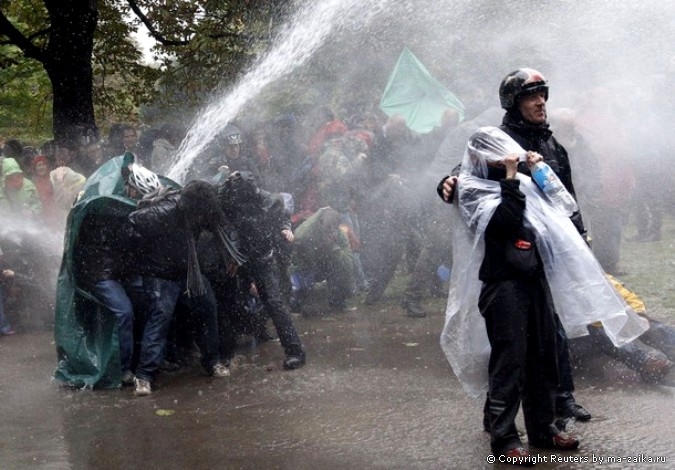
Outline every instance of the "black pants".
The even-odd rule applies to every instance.
[[[248,280],[242,276],[243,270],[235,276],[231,278],[224,268],[217,272],[210,273],[213,289],[216,297],[218,308],[218,326],[219,348],[220,357],[223,362],[227,362],[233,358],[235,354],[237,335],[242,334],[254,335],[264,329],[268,317],[262,309],[252,311],[248,306],[250,284]]]
[[[491,348],[489,364],[489,418],[492,451],[496,454],[502,454],[512,448],[522,446],[515,424],[515,419],[522,401],[526,429],[531,443],[548,441],[554,430],[554,399],[558,382],[556,336],[558,318],[554,310],[547,284],[543,277],[526,280],[512,280],[484,284],[479,299],[479,308],[485,320]]]
[[[288,307],[284,302],[280,286],[280,275],[279,268],[273,257],[269,259],[248,261],[242,268],[244,278],[249,278],[256,284],[264,310],[271,318],[286,356],[292,356],[305,357],[301,342],[295,327]]]
[[[561,412],[569,405],[575,403],[573,393],[575,388],[573,379],[569,347],[569,341],[566,333],[560,321],[558,321],[556,334],[558,358],[559,384],[556,399],[556,411]]]

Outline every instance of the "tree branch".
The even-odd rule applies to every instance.
[[[257,37],[250,35],[240,33],[228,32],[223,32],[219,33],[210,34],[207,36],[211,39],[234,38],[239,39],[243,39],[248,41],[257,40],[261,41],[267,39],[265,38]]]
[[[44,55],[41,50],[37,47],[17,29],[15,27],[8,19],[3,12],[0,12],[0,35],[6,36],[9,40],[9,44],[15,45],[23,52],[26,57],[34,59],[44,63],[45,59]],[[30,36],[35,38],[35,35]]]
[[[176,40],[170,40],[161,35],[154,27],[150,20],[147,17],[140,9],[135,1],[136,0],[127,0],[127,2],[136,15],[146,27],[154,39],[166,46],[183,46],[189,44],[189,40],[178,41]]]
[[[28,40],[32,42],[36,38],[49,35],[51,31],[51,26],[36,32],[32,34],[28,37]]]

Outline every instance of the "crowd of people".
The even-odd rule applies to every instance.
[[[352,297],[366,291],[369,303],[379,301],[403,258],[413,267],[422,250],[422,204],[413,197],[414,170],[421,160],[430,161],[442,131],[426,137],[413,134],[398,115],[384,120],[371,112],[350,118],[349,124],[339,119],[327,108],[320,108],[310,117],[317,127],[308,133],[294,114],[283,114],[270,122],[229,124],[189,171],[184,187],[162,176],[174,163],[183,133],[176,126],[162,126],[150,150],[131,125],[115,130],[122,141],[107,158],[104,154],[81,191],[70,218],[72,278],[81,295],[89,295],[116,317],[121,383],[134,386],[136,396],[148,395],[159,371],[176,368],[193,356],[195,343],[205,371],[215,377],[227,377],[239,334],[251,335],[258,341],[279,340],[284,352],[283,369],[297,369],[306,363],[306,354],[291,315],[291,309],[306,316],[318,313],[306,302],[311,293],[325,291],[325,307],[319,307],[320,314],[344,313]],[[91,193],[101,194],[97,179],[111,167],[118,171],[124,192],[110,192],[130,203],[126,209],[117,208],[118,198],[108,204],[112,208],[80,211]],[[421,296],[439,286],[433,261],[422,269],[403,304],[410,317],[425,317]],[[66,379],[77,365],[59,342],[59,376]],[[393,263],[379,252],[389,249],[399,252]],[[268,330],[269,319],[277,334]]]
[[[425,317],[424,297],[439,291],[439,267],[450,267],[454,276],[468,259],[449,248],[457,243],[448,227],[447,206],[432,194],[438,178],[463,160],[453,176],[444,177],[436,190],[446,204],[455,202],[467,227],[484,242],[472,288],[475,300],[468,310],[479,312],[490,348],[484,427],[491,435],[493,453],[530,464],[514,422],[522,400],[529,443],[539,447],[574,451],[580,440],[562,433],[557,418],[588,420],[592,415],[574,400],[568,331],[607,318],[593,309],[568,316],[559,306],[566,265],[551,261],[543,248],[555,250],[561,242],[589,267],[608,298],[597,294],[589,306],[608,299],[611,306],[623,305],[621,284],[613,285],[603,274],[618,272],[618,248],[614,226],[603,226],[602,186],[580,184],[577,192],[572,177],[575,159],[582,151],[587,164],[599,169],[592,150],[584,146],[572,113],[562,109],[553,114],[567,142],[568,151],[552,135],[546,108],[548,84],[542,74],[530,69],[521,69],[505,77],[499,92],[503,111],[486,106],[460,123],[448,112],[439,127],[422,136],[410,130],[400,115],[389,116],[368,111],[341,120],[330,108],[320,107],[302,118],[290,113],[259,121],[238,120],[227,125],[190,170],[183,187],[164,177],[175,162],[186,130],[171,123],[146,131],[125,123],[111,127],[107,141],[84,139],[80,145],[49,142],[38,151],[15,140],[5,141],[1,163],[0,208],[4,217],[35,219],[56,230],[69,230],[73,238],[69,272],[78,294],[95,303],[115,319],[119,382],[134,387],[135,396],[150,395],[158,373],[180,367],[197,349],[202,367],[213,377],[228,377],[239,334],[252,335],[259,341],[279,340],[284,352],[283,369],[294,370],[306,364],[307,356],[290,311],[310,315],[307,296],[325,282],[325,314],[344,312],[355,295],[363,292],[366,305],[381,302],[398,268],[411,273],[400,302],[409,318]],[[615,331],[604,324],[588,327],[593,346],[640,371],[646,380],[659,381],[673,368],[675,331],[659,322],[635,319],[627,312],[632,331]],[[521,180],[541,161],[547,163],[583,208],[566,221],[549,211],[531,209],[545,199]],[[85,200],[100,169],[112,167],[120,183],[108,195],[119,197],[110,209],[85,210],[77,218],[70,212]],[[491,160],[484,151],[494,142],[477,132],[503,115],[501,130],[522,149],[522,154],[503,153]],[[77,375],[79,364],[58,343],[60,378]],[[15,333],[4,316],[0,296],[0,336]],[[449,344],[460,336],[448,333],[449,320],[443,337]],[[2,279],[11,279],[14,272],[3,264]],[[605,231],[587,231],[588,220]],[[444,345],[453,368],[452,346]],[[267,329],[270,319],[277,335]]]

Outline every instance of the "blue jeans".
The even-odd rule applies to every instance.
[[[177,302],[181,292],[181,286],[180,282],[151,277],[144,277],[143,284],[147,305],[145,316],[146,321],[143,330],[139,363],[134,374],[140,379],[152,381],[164,356],[168,332]]]
[[[114,314],[117,320],[117,327],[121,367],[123,374],[131,370],[134,341],[133,337],[134,319],[134,311],[130,300],[123,285],[119,281],[113,280],[106,280],[96,283],[93,289],[93,294],[105,307],[110,313]]]
[[[216,304],[208,281],[204,279],[207,294],[197,298],[189,298],[182,292],[186,291],[185,281],[178,281],[162,279],[153,277],[144,277],[143,286],[146,298],[147,311],[145,316],[146,320],[143,332],[139,362],[135,372],[136,376],[140,379],[152,381],[155,376],[164,357],[168,334],[178,301],[184,302],[191,312],[196,324],[196,342],[202,357],[201,362],[204,369],[210,372],[219,359],[218,354],[218,332]]]

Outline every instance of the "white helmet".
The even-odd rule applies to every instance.
[[[133,163],[129,167],[129,174],[127,178],[128,184],[140,192],[144,196],[151,193],[161,186],[158,176],[153,172],[139,164]]]

